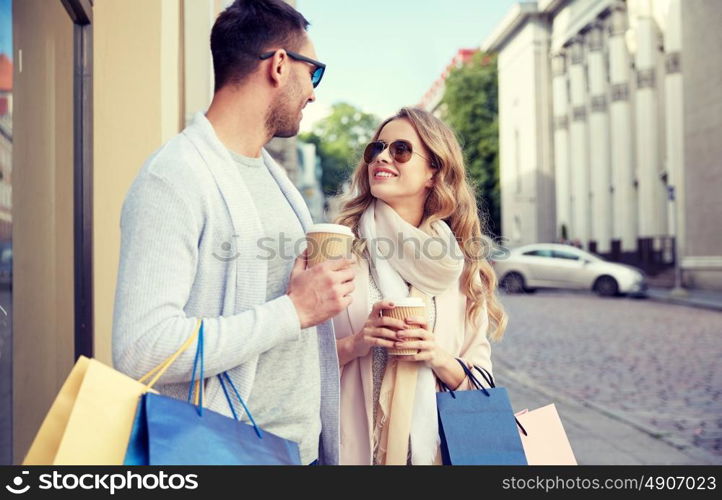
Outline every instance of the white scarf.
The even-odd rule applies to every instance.
[[[367,240],[369,264],[372,275],[384,298],[409,296],[407,283],[430,296],[437,296],[453,286],[457,286],[464,266],[463,254],[450,228],[441,220],[429,225],[423,222],[419,229],[405,221],[386,203],[378,199],[363,212],[359,222],[359,236]],[[412,465],[431,465],[435,458],[439,443],[438,422],[435,391],[435,377],[431,369],[419,362],[410,434]]]

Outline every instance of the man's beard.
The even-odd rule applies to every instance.
[[[295,103],[300,103],[300,92],[296,84],[290,90],[282,96],[273,104],[268,113],[266,119],[266,127],[273,137],[286,138],[292,137],[298,134],[300,127],[300,110]]]

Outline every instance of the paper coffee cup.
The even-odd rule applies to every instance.
[[[350,258],[352,246],[355,236],[352,230],[348,226],[333,224],[315,224],[308,231],[306,235],[308,252],[308,267],[312,267],[327,260],[338,258]]]
[[[426,305],[424,300],[419,297],[404,297],[396,299],[384,299],[393,301],[395,307],[392,309],[385,309],[381,312],[385,316],[393,317],[402,321],[409,317],[419,317],[425,319],[427,318]],[[387,349],[388,355],[414,355],[418,353],[418,349]]]

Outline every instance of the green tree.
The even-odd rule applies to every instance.
[[[500,214],[498,112],[498,90],[496,56],[478,51],[468,63],[452,70],[446,82],[442,105],[444,119],[455,131],[461,142],[470,179],[475,187],[477,201],[483,216],[487,216],[487,229],[495,235],[501,234]]]
[[[302,141],[315,144],[321,161],[322,171],[322,188],[325,194],[331,196],[338,193],[342,184],[349,178],[362,153],[362,149],[372,136],[380,120],[375,116],[364,112],[348,103],[337,103],[332,106],[331,114],[316,123],[311,132],[302,133],[299,137]]]

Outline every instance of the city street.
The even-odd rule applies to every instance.
[[[508,387],[515,412],[524,408],[532,409],[555,402],[580,464],[722,464],[722,312],[627,298],[600,298],[588,293],[541,291],[527,295],[501,295],[510,318],[509,326],[502,342],[491,347],[497,384]]]

